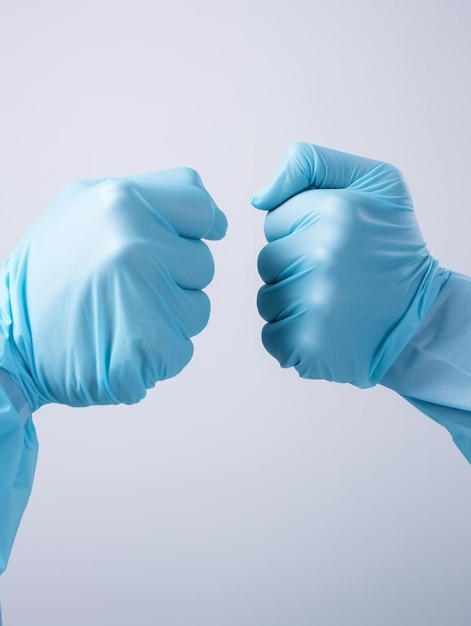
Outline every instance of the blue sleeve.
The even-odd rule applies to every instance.
[[[38,449],[38,443],[29,407],[21,392],[11,379],[6,371],[0,369],[0,574],[5,570],[19,525],[30,495],[35,471]]]
[[[471,464],[471,278],[457,273],[452,273],[416,334],[381,381],[381,384],[397,392],[422,412],[440,424],[448,430],[457,446]]]

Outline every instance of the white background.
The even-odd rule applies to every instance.
[[[6,626],[104,626],[341,626],[468,626],[471,581],[471,469],[445,431],[384,387],[363,391],[348,386],[300,380],[293,371],[285,371],[262,349],[255,297],[260,285],[255,261],[263,242],[263,214],[249,207],[249,196],[271,178],[287,145],[300,140],[395,163],[408,178],[422,230],[433,254],[447,267],[471,274],[469,189],[471,162],[470,11],[462,1],[237,0],[112,1],[4,0],[0,7],[0,155],[1,251],[4,258],[67,181],[78,178],[116,176],[186,165],[196,168],[231,223],[226,240],[212,244],[217,277],[207,290],[213,302],[211,323],[195,341],[196,356],[179,377],[158,385],[139,406],[80,410],[48,405],[34,415],[41,447],[33,493],[0,589]]]

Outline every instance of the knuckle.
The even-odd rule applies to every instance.
[[[133,195],[133,186],[131,181],[123,179],[110,178],[101,182],[98,187],[103,203],[103,207],[111,208],[127,206],[132,201]]]
[[[288,155],[295,157],[301,155],[307,157],[312,155],[314,149],[312,145],[307,142],[293,142],[288,148]]]
[[[202,186],[202,181],[200,176],[198,172],[193,168],[184,166],[177,168],[182,177],[182,179],[186,181],[186,183],[196,186]]]
[[[384,162],[383,164],[382,162],[382,167],[383,173],[391,176],[395,176],[401,178],[403,177],[402,172],[396,166],[386,162]]]

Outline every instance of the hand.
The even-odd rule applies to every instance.
[[[8,371],[34,410],[44,403],[54,402],[77,406],[114,403],[136,403],[156,382],[176,375],[191,360],[193,345],[190,338],[200,332],[208,322],[210,306],[208,297],[202,290],[212,279],[214,269],[211,253],[201,238],[220,239],[225,235],[226,219],[205,189],[197,173],[187,167],[118,179],[105,179],[70,183],[25,236],[3,266],[0,278],[0,367]]]
[[[449,275],[430,254],[420,232],[408,190],[400,172],[391,165],[299,142],[289,149],[273,182],[253,197],[252,205],[266,211],[265,234],[269,243],[260,253],[258,265],[261,278],[267,284],[259,290],[258,305],[260,315],[269,323],[263,328],[262,338],[266,349],[285,367],[294,367],[302,377],[352,383],[360,387],[370,387],[380,380],[415,333]]]

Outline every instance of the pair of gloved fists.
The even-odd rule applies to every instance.
[[[32,411],[49,402],[78,406],[138,402],[157,381],[176,375],[192,358],[192,338],[208,324],[210,303],[203,289],[211,281],[214,269],[211,253],[202,239],[221,239],[228,223],[194,170],[181,168],[119,179],[101,179],[70,183],[28,232],[3,266],[0,289],[0,367],[8,372],[25,397]],[[265,284],[258,293],[259,314],[268,322],[263,331],[263,343],[284,367],[294,366],[302,377],[327,379],[368,387],[379,381],[411,338],[449,276],[428,253],[417,223],[408,191],[399,171],[387,164],[301,143],[291,146],[273,183],[252,198],[253,206],[268,211],[264,230],[269,243],[259,255],[259,272]]]

